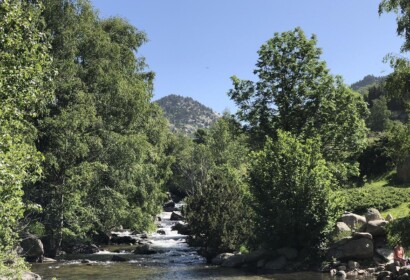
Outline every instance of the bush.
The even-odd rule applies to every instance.
[[[403,218],[397,219],[388,224],[387,229],[388,241],[391,246],[394,246],[401,242],[403,246],[408,247],[410,246],[410,217],[407,217]]]
[[[374,187],[370,188],[362,187],[364,188],[347,189],[339,192],[346,197],[346,210],[357,213],[363,213],[369,208],[373,207],[381,211],[396,207],[403,203],[409,201],[410,189],[405,188],[385,187]]]

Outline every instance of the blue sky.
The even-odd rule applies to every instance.
[[[381,62],[386,53],[398,53],[403,39],[396,36],[395,16],[391,14],[378,15],[378,0],[372,0],[237,0],[92,0],[93,5],[99,12],[101,18],[116,16],[124,17],[139,29],[147,33],[149,40],[139,51],[138,55],[144,56],[151,70],[156,73],[154,100],[172,93],[191,97],[219,112],[228,109],[232,112],[236,110],[234,104],[228,99],[227,92],[232,87],[230,76],[235,75],[243,79],[255,79],[252,73],[257,59],[257,52],[261,45],[273,36],[274,32],[281,32],[291,30],[299,26],[309,35],[313,33],[318,36],[318,45],[323,51],[322,59],[326,61],[332,73],[343,76],[346,83],[350,84],[361,79],[367,74],[384,75],[391,71],[388,65]]]

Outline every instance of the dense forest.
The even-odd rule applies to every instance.
[[[410,181],[410,61],[402,56],[386,56],[394,72],[382,78],[369,77],[371,81],[349,87],[340,76],[332,75],[321,55],[315,35],[307,36],[301,28],[276,34],[260,47],[254,71],[255,81],[231,77],[232,87],[227,94],[237,105],[237,112],[203,120],[207,125],[188,135],[172,130],[162,109],[152,100],[155,74],[149,71],[138,50],[147,40],[147,35],[119,16],[101,20],[88,0],[2,0],[0,4],[0,247],[0,276],[19,278],[28,267],[16,248],[25,233],[41,237],[46,257],[55,257],[75,244],[99,243],[107,232],[119,227],[146,233],[155,229],[155,218],[170,192],[184,198],[187,204],[183,211],[190,228],[189,244],[203,248],[202,253],[209,259],[220,253],[239,251],[247,252],[262,248],[271,249],[287,246],[306,252],[305,260],[320,259],[331,242],[335,240],[334,225],[344,211],[364,212],[367,208],[375,207],[382,211],[407,208],[403,215],[388,225],[388,238],[392,245],[399,241],[410,247],[409,185]],[[379,13],[397,13],[397,33],[404,38],[402,53],[410,51],[410,4],[406,1],[382,0]]]

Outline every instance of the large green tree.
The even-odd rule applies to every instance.
[[[258,81],[241,80],[236,77],[232,77],[234,88],[228,93],[239,109],[237,115],[240,121],[244,122],[246,128],[250,133],[252,141],[262,147],[266,136],[276,138],[278,129],[286,131],[305,139],[319,137],[322,145],[320,149],[332,170],[339,180],[346,180],[350,175],[357,174],[358,170],[355,158],[363,149],[366,145],[366,128],[364,119],[367,115],[367,108],[361,96],[344,85],[340,77],[333,77],[329,72],[324,61],[320,60],[321,50],[316,47],[316,36],[308,38],[299,27],[292,31],[281,33],[275,33],[274,37],[263,44],[258,52],[259,56],[254,73],[258,76]]]
[[[336,219],[341,213],[342,200],[331,189],[332,174],[326,165],[320,151],[320,138],[301,141],[290,133],[279,130],[275,142],[268,138],[262,150],[252,154],[252,166],[250,170],[250,188],[254,198],[254,205],[257,239],[259,244],[272,249],[284,246],[291,246],[297,248],[309,248],[313,255],[319,247],[326,239]]]
[[[51,87],[51,60],[48,54],[50,47],[41,16],[42,8],[41,2],[3,0],[0,3],[0,136],[0,256],[0,276],[11,277],[21,277],[16,268],[18,261],[12,259],[16,256],[12,251],[16,241],[18,229],[17,224],[23,213],[22,193],[22,187],[24,183],[35,181],[41,173],[41,154],[38,153],[34,144],[37,136],[36,130],[32,123],[34,119],[43,113],[45,105],[52,100]]]
[[[158,212],[162,196],[161,186],[167,174],[168,161],[165,155],[167,126],[161,112],[156,105],[151,104],[153,73],[144,71],[146,66],[143,59],[135,57],[137,50],[146,40],[146,35],[121,18],[99,19],[88,0],[46,0],[44,15],[47,26],[52,35],[52,52],[54,64],[59,73],[56,79],[55,100],[49,107],[50,114],[37,122],[40,133],[38,149],[45,154],[44,177],[27,193],[27,199],[43,205],[43,213],[39,218],[45,227],[48,241],[46,246],[50,255],[55,255],[60,247],[72,239],[83,239],[100,231],[107,231],[117,226],[121,226],[138,230],[145,230],[152,226],[154,215]]]

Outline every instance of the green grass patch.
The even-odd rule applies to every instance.
[[[380,213],[385,219],[387,215],[390,214],[392,215],[394,219],[398,218],[402,218],[408,216],[410,216],[410,203],[409,202],[403,203],[396,207],[389,209],[386,210]]]

